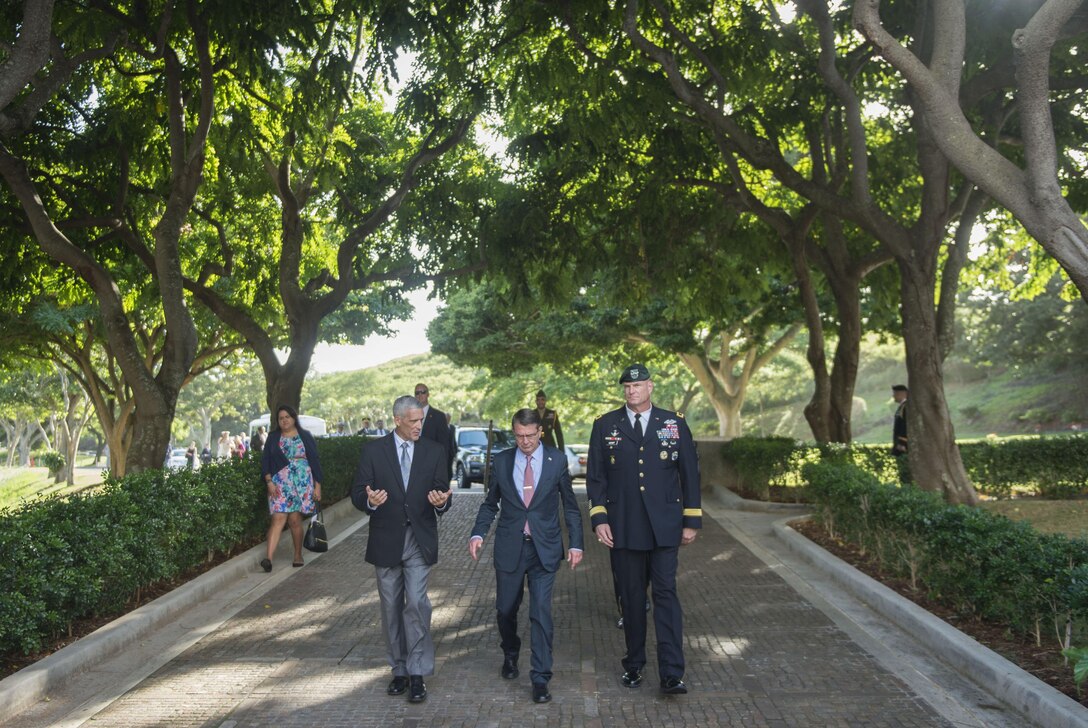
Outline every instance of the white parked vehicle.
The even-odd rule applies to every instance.
[[[326,420],[318,417],[301,414],[298,417],[298,423],[303,428],[311,433],[315,437],[322,437],[327,435],[327,427]],[[266,427],[266,432],[271,430],[270,423],[270,415],[266,413],[257,418],[250,421],[249,425],[250,435],[256,432],[257,428],[262,425]]]
[[[587,474],[587,462],[589,446],[582,444],[574,444],[565,447],[568,463],[568,467],[571,474],[572,478],[584,478]]]
[[[171,469],[187,469],[189,466],[189,462],[186,448],[173,448],[170,453],[167,460],[167,467]],[[195,458],[194,469],[199,469],[201,464],[198,451]]]

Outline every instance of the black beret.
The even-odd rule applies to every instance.
[[[641,381],[645,381],[650,379],[650,375],[646,367],[640,363],[634,363],[625,369],[619,380],[620,384]]]
[[[540,390],[538,390],[535,396],[538,398],[542,397],[546,399],[547,397],[543,389]]]
[[[905,385],[901,384],[897,384],[892,386],[892,391],[908,391],[908,387]]]

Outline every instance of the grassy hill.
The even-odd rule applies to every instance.
[[[1088,390],[1084,386],[1082,373],[1074,371],[1057,372],[1044,369],[983,368],[970,365],[953,355],[945,366],[945,392],[958,439],[973,439],[992,434],[1003,436],[1026,434],[1069,432],[1088,428]],[[894,408],[890,386],[907,381],[901,342],[885,343],[869,340],[863,346],[853,414],[854,439],[865,444],[889,441]],[[796,347],[783,356],[787,360],[793,358],[806,369],[780,362],[754,381],[755,391],[745,408],[745,431],[749,434],[780,435],[806,439],[811,438],[802,410],[811,395],[812,387],[807,381],[802,392],[770,406],[761,406],[760,401],[792,386],[784,377],[796,377],[807,371],[802,354]]]

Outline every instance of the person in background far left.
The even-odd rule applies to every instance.
[[[252,437],[250,450],[258,457],[262,454],[266,438],[267,429],[262,425],[260,425]]]
[[[260,563],[265,572],[271,572],[273,558],[285,521],[290,529],[294,548],[293,566],[300,567],[304,564],[301,551],[303,538],[302,515],[314,513],[316,503],[321,500],[321,483],[323,477],[314,436],[299,424],[297,412],[289,405],[280,405],[277,410],[277,428],[270,432],[265,444],[261,459],[261,474],[266,485],[270,518],[270,524],[267,534],[267,555]]]

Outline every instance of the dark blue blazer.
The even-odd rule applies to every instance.
[[[267,475],[274,474],[288,466],[289,462],[279,446],[280,430],[276,429],[269,433],[263,447],[261,457],[261,475],[262,479]],[[323,483],[324,479],[317,451],[316,441],[310,432],[300,427],[296,427],[305,449],[307,459],[316,483]]]
[[[528,520],[534,546],[543,567],[548,571],[555,572],[565,557],[559,514],[561,507],[564,514],[571,548],[583,549],[583,535],[580,511],[574,494],[566,457],[562,452],[549,446],[541,445],[544,449],[542,471],[537,478],[532,499],[527,509],[522,500],[520,489],[514,481],[514,464],[517,448],[508,449],[495,455],[486,497],[478,512],[471,536],[485,537],[497,513],[499,518],[495,536],[494,557],[496,569],[509,572],[518,569],[525,525]]]
[[[625,406],[597,418],[592,427],[587,476],[587,490],[591,503],[590,516],[593,529],[603,523],[609,523],[616,548],[641,550],[680,546],[683,527],[700,529],[702,515],[698,458],[691,434],[682,414],[653,407],[642,438],[638,440],[628,419]]]
[[[410,527],[426,563],[432,565],[437,562],[438,550],[437,515],[447,511],[452,504],[452,494],[440,511],[436,510],[426,498],[430,490],[449,491],[447,465],[444,461],[445,449],[433,442],[422,437],[415,442],[408,487],[404,488],[394,436],[390,434],[364,444],[351,491],[352,503],[360,510],[370,515],[368,540],[365,561],[384,568],[401,565],[406,530]],[[387,492],[388,500],[372,511],[367,504],[366,486]]]

